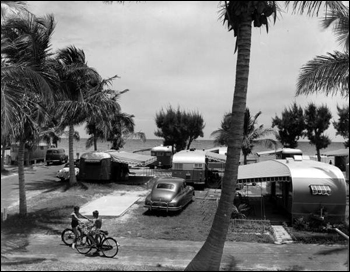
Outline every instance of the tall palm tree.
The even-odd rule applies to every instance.
[[[24,151],[25,145],[34,143],[37,139],[40,130],[40,126],[46,121],[47,112],[45,108],[52,103],[52,90],[54,86],[55,79],[55,75],[50,67],[50,41],[55,25],[53,16],[49,16],[42,18],[37,18],[30,14],[25,17],[10,18],[2,22],[1,31],[1,56],[2,60],[1,79],[1,122],[2,134],[9,135],[16,141],[19,142],[18,161],[19,191],[20,207],[20,215],[27,215],[25,183],[24,174]]]
[[[266,129],[261,125],[257,127],[257,119],[261,114],[260,110],[253,118],[250,114],[250,109],[246,108],[244,119],[243,138],[241,149],[244,159],[244,164],[247,165],[247,158],[249,154],[251,154],[253,148],[256,144],[260,145],[264,145],[268,148],[274,148],[277,143],[275,139],[265,138],[271,134],[276,136],[276,133],[274,129],[268,128]],[[229,137],[230,126],[232,115],[230,114],[225,114],[223,121],[221,123],[221,128],[211,133],[211,137],[214,137],[214,145],[227,145],[227,141]]]
[[[57,61],[57,65],[56,69],[60,80],[60,89],[64,94],[57,102],[56,118],[60,118],[61,127],[69,127],[69,135],[68,139],[69,145],[69,157],[70,179],[70,185],[72,186],[77,184],[74,167],[73,140],[74,126],[84,123],[92,116],[99,120],[108,120],[111,113],[119,111],[119,105],[111,98],[109,93],[102,90],[100,84],[102,80],[98,72],[86,64],[84,51],[73,46],[59,50],[56,57]]]
[[[225,241],[229,225],[237,179],[241,145],[243,140],[244,113],[245,113],[248,84],[252,28],[252,24],[257,27],[265,25],[268,30],[268,18],[272,15],[275,21],[278,8],[277,1],[225,1],[222,10],[223,22],[227,23],[229,31],[233,29],[236,40],[237,61],[236,70],[236,81],[232,109],[232,122],[230,128],[230,136],[228,139],[228,147],[227,158],[222,185],[222,191],[218,206],[209,235],[202,247],[193,259],[188,265],[185,270],[193,270],[197,271],[210,270],[218,271],[219,269]],[[306,12],[311,15],[318,11],[322,3],[315,1],[294,1],[293,10],[301,13]],[[342,6],[341,1],[328,1],[327,4]],[[290,0],[285,4],[289,5]]]
[[[344,97],[349,97],[349,16],[349,12],[348,8],[332,8],[328,10],[322,22],[322,26],[325,30],[332,25],[334,33],[336,36],[340,44],[344,46],[344,52],[335,51],[324,56],[317,56],[312,60],[307,62],[302,68],[298,78],[296,95],[306,94],[304,95],[321,92],[325,93],[326,95],[339,93]]]

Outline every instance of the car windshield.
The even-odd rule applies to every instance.
[[[173,184],[165,183],[159,183],[156,188],[158,189],[162,189],[173,190],[175,186]]]

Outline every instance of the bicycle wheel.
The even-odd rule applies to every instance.
[[[91,251],[92,247],[92,242],[89,237],[85,236],[87,235],[83,235],[79,237],[78,238],[75,246],[78,252],[82,254],[86,254]]]
[[[64,243],[65,244],[69,246],[71,246],[75,238],[75,234],[73,230],[70,228],[66,228],[68,229],[63,230],[61,234],[61,238]],[[81,231],[78,229],[79,236],[81,236]]]
[[[117,255],[118,251],[118,244],[116,240],[110,237],[108,237],[102,241],[102,244],[100,248],[102,252],[105,257],[112,258],[116,255]]]
[[[72,229],[68,228],[64,230],[63,230],[61,234],[61,238],[65,245],[70,245],[68,246],[72,245],[73,242],[75,238],[75,234]]]

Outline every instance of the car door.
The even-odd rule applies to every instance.
[[[186,203],[186,197],[185,195],[183,183],[179,185],[178,198],[178,202],[179,206],[184,206]]]
[[[183,184],[183,192],[184,198],[185,202],[184,200],[184,205],[190,202],[192,198],[192,194],[190,188],[186,183],[185,181]]]

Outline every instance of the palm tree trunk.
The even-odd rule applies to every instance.
[[[320,150],[317,146],[316,148],[318,161],[320,162],[321,161]]]
[[[247,156],[248,155],[244,154],[244,165],[247,165]]]
[[[69,125],[69,139],[68,137],[69,143],[69,164],[70,182],[70,186],[73,186],[77,184],[76,178],[75,175],[74,156],[73,148],[74,132],[74,127],[71,123],[71,125]]]
[[[18,163],[18,167],[19,187],[19,214],[22,216],[26,216],[27,214],[26,192],[25,184],[24,167],[24,148],[25,144],[24,141],[20,140],[19,145],[17,161]]]
[[[219,271],[223,251],[231,216],[235,191],[237,180],[241,146],[243,139],[243,129],[244,117],[246,106],[246,100],[248,84],[249,69],[251,42],[251,20],[247,15],[244,21],[241,23],[237,40],[238,51],[236,71],[236,81],[232,109],[232,119],[230,137],[228,140],[228,147],[227,158],[222,186],[222,190],[217,211],[208,237],[201,249],[185,269],[187,271]]]
[[[94,139],[93,137],[94,145],[94,149],[96,152],[97,148],[97,138],[95,133],[94,135]]]
[[[1,171],[3,172],[5,169],[4,165],[5,159],[5,154],[6,148],[4,143],[2,150],[1,151]]]

